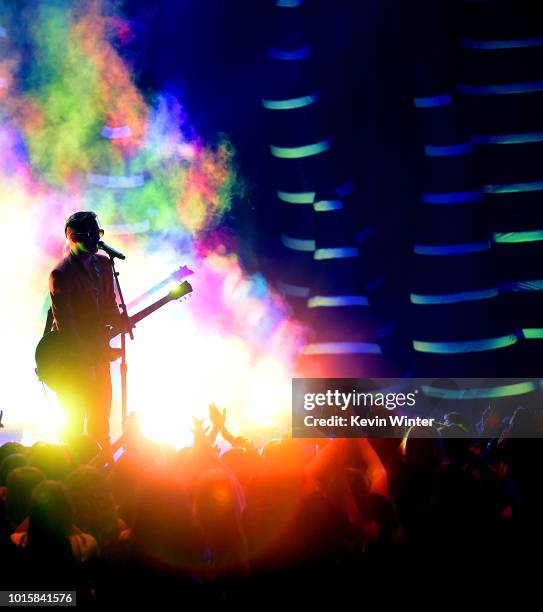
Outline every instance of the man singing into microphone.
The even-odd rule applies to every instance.
[[[66,423],[64,435],[65,440],[83,433],[86,417],[88,433],[104,446],[109,445],[109,421],[112,393],[110,370],[111,350],[108,342],[107,325],[121,329],[123,321],[115,299],[113,272],[108,257],[97,254],[98,244],[104,233],[94,212],[76,212],[65,221],[65,232],[69,253],[52,271],[49,278],[49,287],[54,329],[65,335],[69,349],[69,368],[66,372],[65,382],[58,394],[59,401],[65,412]]]

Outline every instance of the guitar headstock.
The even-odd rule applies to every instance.
[[[194,272],[194,271],[188,268],[188,266],[184,265],[185,266],[181,266],[171,274],[170,279],[180,281],[189,276],[195,273]]]
[[[169,292],[168,297],[171,300],[176,300],[182,298],[190,293],[194,290],[188,281],[184,281],[179,283],[176,287]]]

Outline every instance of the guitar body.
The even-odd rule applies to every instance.
[[[77,369],[77,363],[82,364],[75,354],[63,334],[57,331],[51,331],[44,335],[39,342],[35,351],[36,373],[41,381],[54,391],[59,392],[74,375]],[[154,312],[170,301],[180,299],[192,292],[192,287],[187,281],[183,281],[162,298],[129,318],[131,325],[134,326],[140,321]],[[100,349],[99,354],[112,361],[120,356],[118,349],[113,349],[105,342],[104,351]],[[110,340],[121,332],[112,329],[108,336]]]
[[[61,387],[63,382],[70,373],[69,361],[69,349],[62,334],[56,331],[51,331],[43,336],[37,345],[35,353],[36,373],[41,381],[54,391],[58,391]]]
[[[67,381],[73,380],[74,376],[81,376],[82,368],[89,367],[79,356],[74,353],[62,333],[55,331],[51,331],[43,336],[35,350],[36,373],[41,381],[45,383],[48,387],[57,392],[65,386]],[[113,361],[121,356],[119,350],[112,348],[106,343],[99,354],[106,360]]]

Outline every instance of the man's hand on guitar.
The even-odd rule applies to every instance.
[[[115,325],[114,330],[115,334],[123,334],[130,333],[131,330],[135,328],[135,326],[127,315],[121,313],[119,319],[118,323]]]

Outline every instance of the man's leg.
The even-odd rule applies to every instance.
[[[61,435],[62,441],[67,442],[83,434],[84,430],[85,406],[86,406],[85,397],[85,389],[75,384],[72,384],[57,392],[57,397],[64,414],[64,424]]]
[[[109,362],[96,364],[96,374],[86,411],[87,419],[87,431],[92,436],[105,448],[109,446],[109,424],[112,395],[112,388]]]

